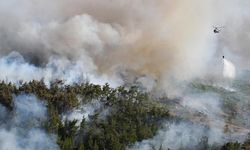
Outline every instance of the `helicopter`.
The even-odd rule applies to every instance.
[[[212,31],[216,34],[221,32],[219,31],[223,30],[221,29],[225,27],[219,27],[213,26],[214,30]]]

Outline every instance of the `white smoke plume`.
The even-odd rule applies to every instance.
[[[164,150],[171,149],[177,150],[180,149],[197,149],[199,143],[203,137],[207,136],[208,133],[218,136],[220,136],[220,132],[216,131],[210,131],[208,128],[187,122],[183,122],[178,124],[172,123],[174,124],[170,123],[165,124],[165,130],[161,130],[154,138],[149,140],[145,140],[140,143],[137,143],[134,147],[129,149],[138,150],[142,149],[145,150],[160,149],[161,146]],[[214,144],[221,141],[216,141],[216,139],[212,140],[214,141],[208,141],[213,143]]]
[[[85,119],[86,122],[90,121],[90,117],[94,115],[98,112],[99,114],[98,118],[103,119],[105,119],[110,113],[110,108],[105,108],[103,103],[98,100],[92,100],[91,102],[84,104],[80,105],[79,108],[77,108],[66,114],[62,117],[62,120],[68,120],[70,121],[77,120],[77,126],[80,126],[82,119]]]
[[[44,104],[35,97],[31,95],[20,95],[14,98],[14,111],[15,112],[11,113],[2,106],[0,106],[0,110],[1,114],[0,116],[1,120],[0,129],[0,149],[7,150],[34,150],[32,149],[42,150],[46,149],[51,150],[55,150],[60,149],[56,142],[56,136],[46,133],[42,128],[42,123],[46,120],[47,112],[45,104]]]
[[[1,70],[0,79],[1,79],[7,82],[10,82],[18,84],[22,81],[23,82],[28,82],[34,80],[43,80],[48,87],[52,81],[58,80],[62,80],[65,84],[82,83],[90,82],[96,84],[105,85],[103,84],[108,83],[114,86],[119,85],[122,81],[113,77],[112,80],[108,77],[104,75],[101,76],[95,73],[95,66],[90,62],[86,59],[83,58],[84,61],[78,61],[74,62],[63,58],[51,57],[45,67],[40,67],[27,63],[24,59],[18,52],[13,52],[5,57],[0,58],[0,72]]]

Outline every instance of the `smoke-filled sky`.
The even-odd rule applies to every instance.
[[[100,77],[99,80],[112,81],[120,84],[120,76],[129,73],[135,76],[148,76],[156,79],[161,86],[168,83],[169,79],[185,80],[205,75],[209,72],[217,70],[215,66],[219,66],[222,62],[221,59],[222,55],[234,62],[237,68],[250,69],[250,62],[248,58],[250,57],[250,35],[250,21],[250,2],[243,0],[202,0],[191,0],[187,1],[173,0],[159,0],[157,1],[147,0],[40,0],[1,0],[0,5],[0,57],[4,57],[13,51],[20,53],[24,58],[27,67],[36,67],[47,68],[49,64],[59,59],[60,65],[54,67],[60,70],[68,64],[76,64],[80,66],[77,74],[89,74]],[[223,26],[221,34],[213,34],[213,26]],[[0,67],[1,71],[14,65],[8,64],[11,66]]]

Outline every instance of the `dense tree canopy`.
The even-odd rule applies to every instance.
[[[103,86],[90,84],[72,85],[72,86],[55,83],[49,88],[41,81],[31,81],[33,82],[26,83],[16,86],[11,83],[7,84],[3,82],[0,85],[0,103],[5,106],[11,111],[13,108],[13,96],[23,93],[36,95],[41,100],[46,101],[49,115],[45,127],[50,132],[58,135],[58,143],[62,149],[68,150],[69,149],[126,149],[127,146],[141,140],[153,137],[160,125],[160,120],[164,119],[168,119],[169,115],[168,111],[164,105],[161,105],[150,100],[149,96],[145,93],[138,91],[136,87],[128,89],[121,87],[114,89],[107,84]],[[109,114],[105,119],[101,119],[98,111],[87,121],[83,118],[79,127],[76,120],[71,121],[62,119],[63,114],[73,110],[79,106],[94,100],[97,100],[103,104],[105,108],[110,109]]]
[[[57,142],[62,150],[67,150],[71,149],[80,150],[89,149],[94,150],[103,149],[109,149],[114,150],[125,149],[136,142],[153,137],[161,126],[162,120],[166,120],[171,118],[167,109],[167,105],[154,100],[146,93],[139,91],[136,87],[126,88],[124,87],[112,88],[107,84],[103,86],[86,83],[87,84],[64,85],[59,82],[55,82],[49,87],[46,86],[43,81],[32,81],[28,83],[22,83],[18,86],[10,83],[0,82],[0,103],[11,111],[14,109],[13,102],[13,96],[20,94],[35,94],[40,100],[45,101],[48,109],[48,118],[43,127],[49,132],[57,135]],[[100,102],[105,109],[109,110],[106,117],[101,116],[101,110],[96,110],[87,120],[83,117],[79,125],[77,120],[72,120],[62,119],[65,114],[74,110],[83,105],[94,100]],[[250,141],[243,143],[234,142],[227,143],[220,148],[223,150],[227,150],[250,149]],[[206,136],[201,141],[201,145],[197,145],[197,149],[213,149],[208,146]]]

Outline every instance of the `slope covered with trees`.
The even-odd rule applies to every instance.
[[[58,137],[58,143],[61,149],[67,150],[72,149],[126,149],[127,146],[141,140],[153,137],[160,126],[161,121],[169,118],[169,114],[165,106],[152,101],[146,93],[139,92],[135,86],[129,89],[121,87],[115,89],[110,88],[108,84],[102,86],[90,84],[83,84],[79,85],[65,86],[57,82],[57,83],[52,84],[49,89],[42,81],[34,81],[22,84],[18,87],[10,83],[8,84],[2,82],[0,85],[0,103],[11,111],[14,109],[13,102],[13,96],[21,94],[33,94],[43,101],[46,102],[48,110],[48,119],[44,125],[44,127],[48,132],[56,134]],[[80,125],[77,125],[78,120],[63,120],[62,117],[68,112],[74,111],[78,107],[94,100],[96,100],[103,104],[103,108],[110,109],[106,118],[101,118],[99,109],[95,111],[87,122],[84,117],[80,122]]]
[[[62,150],[68,150],[73,149],[78,150],[91,149],[89,150],[108,149],[115,150],[122,149],[126,149],[135,143],[147,139],[151,138],[156,135],[157,131],[162,127],[162,123],[167,120],[178,120],[178,118],[171,117],[168,108],[168,104],[153,100],[153,98],[147,93],[142,92],[135,87],[127,88],[124,87],[112,88],[107,84],[103,86],[86,83],[86,84],[63,85],[60,81],[55,82],[49,87],[46,86],[43,81],[34,81],[26,83],[21,83],[18,86],[10,83],[0,82],[0,102],[2,106],[6,107],[10,114],[15,108],[13,100],[16,95],[25,94],[32,94],[45,103],[48,111],[47,115],[47,119],[42,125],[45,130],[49,133],[57,135],[57,143]],[[66,115],[93,101],[102,104],[101,108],[94,110],[94,112],[87,117],[83,117],[79,120],[75,119],[67,119]],[[220,147],[212,147],[208,146],[208,142],[206,137],[204,137],[196,148],[199,149],[214,149],[231,150],[250,149],[250,143],[248,140],[244,143],[230,142]],[[103,116],[103,110],[108,110],[105,116]]]

